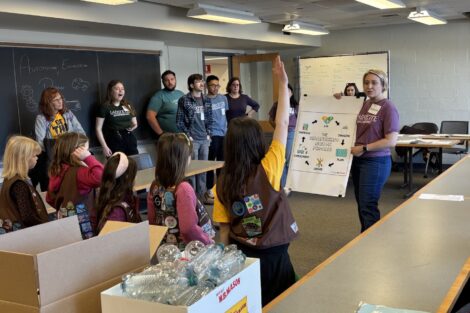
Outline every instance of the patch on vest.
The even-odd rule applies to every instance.
[[[246,210],[245,205],[244,203],[239,201],[235,201],[232,205],[232,213],[236,216],[240,216],[238,217],[245,215]]]
[[[8,232],[15,231],[21,229],[21,224],[16,222],[14,224],[10,219],[6,219],[4,220],[0,219],[0,235]]]
[[[248,213],[252,214],[263,209],[263,206],[259,198],[259,194],[255,194],[251,196],[247,196],[243,199],[245,203]]]
[[[299,232],[298,231],[298,226],[296,222],[294,221],[290,226],[291,228],[294,232],[295,233]]]
[[[244,218],[242,221],[242,225],[244,229],[248,236],[249,237],[254,237],[259,235],[262,234],[262,223],[260,218],[255,216],[251,216],[251,217]]]

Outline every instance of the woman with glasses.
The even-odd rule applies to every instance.
[[[231,119],[238,117],[245,116],[254,117],[255,112],[258,112],[260,105],[255,101],[248,96],[243,94],[242,87],[239,77],[232,77],[229,81],[226,88],[226,96],[228,101],[229,109],[226,113],[227,121],[229,123]]]
[[[43,151],[39,157],[37,165],[30,174],[34,187],[39,183],[42,191],[47,190],[48,182],[47,169],[49,164],[52,159],[52,153],[56,138],[60,135],[67,132],[76,132],[86,134],[82,126],[72,111],[68,110],[65,105],[65,101],[63,96],[57,88],[53,87],[44,88],[40,98],[39,107],[40,114],[36,115],[35,128],[35,138]]]

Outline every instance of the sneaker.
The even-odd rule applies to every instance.
[[[214,199],[214,195],[212,191],[212,189],[208,189],[206,192],[207,197]]]
[[[203,203],[206,204],[210,205],[214,204],[214,197],[210,197],[210,196],[207,191],[203,196]]]
[[[289,195],[290,195],[292,190],[290,188],[284,187],[283,189],[287,197],[289,197]]]

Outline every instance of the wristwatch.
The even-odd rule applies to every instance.
[[[362,147],[363,151],[363,152],[367,152],[368,150],[367,145],[365,145]]]

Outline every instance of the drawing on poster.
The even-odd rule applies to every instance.
[[[355,144],[356,122],[357,115],[362,105],[362,100],[352,97],[344,97],[339,101],[330,96],[313,96],[300,105],[298,118],[286,186],[296,191],[333,196],[345,196],[347,183],[352,160],[350,149]]]
[[[348,157],[350,148],[354,143],[351,134],[351,125],[354,125],[356,116],[350,114],[315,112],[303,112],[301,124],[302,126],[298,133],[299,139],[293,151],[293,158],[291,162],[291,169],[301,171],[325,174],[326,175],[345,175],[348,171]]]

